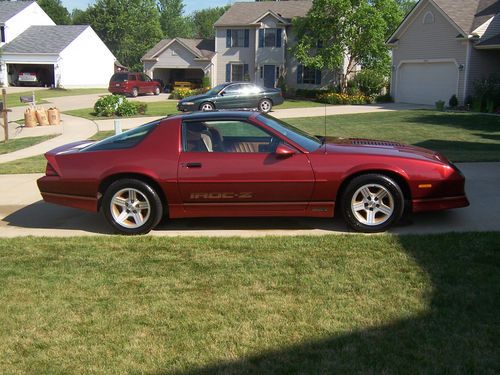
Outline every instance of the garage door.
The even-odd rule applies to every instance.
[[[457,89],[458,69],[454,63],[405,63],[400,66],[398,73],[398,79],[396,97],[396,102],[434,105],[435,101],[442,100],[447,103],[453,94],[457,94]]]

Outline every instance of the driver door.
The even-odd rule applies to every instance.
[[[310,199],[314,183],[314,175],[307,155],[298,151],[290,156],[280,156],[274,152],[277,145],[284,141],[271,135],[256,125],[240,120],[211,120],[203,122],[184,122],[182,131],[183,141],[183,150],[180,156],[178,168],[178,185],[183,204],[184,211],[187,216],[287,216],[304,215]],[[211,139],[206,141],[208,134]],[[195,132],[200,131],[199,137]]]

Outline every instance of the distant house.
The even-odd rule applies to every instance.
[[[107,87],[110,78],[114,71],[115,57],[89,25],[56,25],[37,3],[32,1],[0,1],[0,32],[1,36],[0,51],[0,82],[2,86],[16,85],[19,73],[34,68],[40,68],[47,72],[44,84],[48,86],[59,86],[67,88],[76,87]]]
[[[145,71],[155,78],[170,80],[189,80],[194,73],[199,80],[202,72],[211,76],[212,85],[228,82],[248,80],[267,87],[275,87],[280,76],[284,77],[289,88],[315,89],[337,84],[339,79],[337,72],[327,70],[321,71],[303,66],[296,61],[288,50],[296,42],[291,20],[296,17],[304,17],[312,6],[312,0],[264,2],[236,2],[215,22],[216,36],[215,41],[205,41],[176,38],[162,41],[143,57]],[[196,74],[193,69],[197,69]]]
[[[387,42],[392,49],[392,78],[391,93],[397,102],[424,104],[433,104],[439,100],[448,101],[452,95],[456,95],[461,103],[472,93],[474,81],[487,77],[492,74],[500,74],[500,0],[420,0]]]

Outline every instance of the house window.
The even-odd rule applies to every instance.
[[[243,81],[243,77],[244,73],[243,68],[243,64],[232,64],[232,70],[231,77],[231,81]]]
[[[266,47],[281,47],[282,41],[282,28],[267,28],[265,29],[259,29],[259,48]]]
[[[297,83],[300,84],[313,84],[317,85],[321,84],[322,74],[321,70],[303,66],[304,65],[299,65],[297,68]]]
[[[5,27],[3,26],[0,27],[0,32],[1,42],[5,42],[6,41],[5,38]]]
[[[228,48],[237,47],[241,47],[245,48],[249,47],[249,29],[227,29],[226,34],[227,32],[226,39],[226,47]]]

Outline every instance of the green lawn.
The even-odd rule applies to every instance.
[[[500,233],[420,236],[388,236],[340,235],[319,237],[209,238],[110,237],[1,239],[0,246],[0,360],[2,373],[187,374],[445,374],[492,374],[500,372],[500,301],[498,293],[500,282]]]
[[[428,148],[442,153],[453,161],[458,162],[493,161],[500,161],[500,116],[496,116],[467,113],[450,113],[425,110],[414,110],[410,111],[400,111],[363,114],[327,116],[327,134],[332,136],[347,137],[356,137],[391,140]],[[286,121],[311,133],[320,135],[324,134],[324,118],[313,118],[287,119]]]
[[[130,116],[133,117],[162,116],[166,116],[171,114],[178,113],[176,106],[178,102],[174,101],[166,101],[152,102],[147,102],[147,111],[145,115]],[[94,120],[111,119],[116,117],[111,117],[95,116],[93,108],[84,108],[86,109],[81,109],[65,111],[63,113],[70,115],[84,118]]]
[[[0,142],[0,154],[10,153],[20,149],[26,148],[45,141],[55,137],[60,134],[52,134],[54,135],[49,135],[33,137],[19,138],[13,139],[6,142]]]
[[[54,97],[69,96],[85,95],[90,94],[106,94],[108,90],[101,88],[87,88],[83,89],[51,89],[35,90],[35,96],[38,103],[42,103],[45,99]],[[27,86],[26,91],[14,93],[7,94],[7,104],[9,108],[12,107],[26,105],[19,100],[20,96],[32,96],[32,90],[31,92]],[[8,88],[6,92],[9,92]]]
[[[275,110],[281,109],[300,108],[321,107],[325,106],[324,105],[324,104],[310,100],[306,100],[290,99],[286,98],[288,99],[285,99],[284,103],[278,106],[274,107]]]

